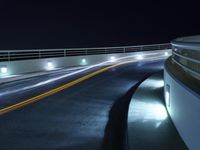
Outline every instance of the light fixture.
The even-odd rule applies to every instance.
[[[137,59],[140,60],[144,59],[143,58],[143,57],[140,53],[138,56],[137,54]]]
[[[52,62],[48,62],[47,65],[47,69],[50,70],[54,69],[54,66]]]
[[[113,56],[111,56],[110,59],[111,62],[115,62],[116,60],[117,59]]]
[[[167,83],[165,91],[165,100],[167,107],[170,107],[170,87]]]
[[[83,59],[81,60],[84,65],[86,63],[86,59]]]
[[[6,66],[2,66],[1,69],[1,73],[5,74],[6,72],[7,74],[8,70]]]
[[[167,56],[170,54],[167,52],[165,52],[164,55]]]

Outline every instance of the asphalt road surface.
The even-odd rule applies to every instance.
[[[99,150],[103,148],[104,139],[106,126],[109,121],[109,115],[110,111],[117,101],[123,97],[132,87],[145,78],[154,73],[163,69],[163,60],[156,61],[124,64],[111,69],[92,77],[69,88],[27,106],[0,116],[0,150]],[[46,85],[18,91],[15,90],[47,79],[53,76],[58,76],[61,74],[57,74],[37,77],[1,85],[0,88],[0,93],[5,93],[0,96],[0,107],[3,108],[20,101],[34,96],[44,92],[89,73],[91,71],[86,71],[86,72],[69,78],[65,78],[57,82],[50,83]],[[15,91],[10,93],[9,91]]]

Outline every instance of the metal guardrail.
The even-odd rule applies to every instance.
[[[200,79],[200,46],[198,51],[196,48],[196,45],[195,48],[194,50],[193,47],[190,43],[190,46],[185,47],[185,43],[180,41],[178,45],[177,42],[172,43],[172,61],[175,63],[185,71],[194,77],[198,79]]]
[[[126,53],[144,51],[156,50],[171,49],[171,45],[170,43],[166,43],[164,44],[144,45],[137,46],[133,46],[115,47],[111,47],[91,48],[83,48],[63,49],[49,49],[21,50],[0,50],[0,62],[5,61],[25,60],[30,59],[39,59],[46,58],[61,57],[74,56],[93,55],[105,54],[122,53]]]

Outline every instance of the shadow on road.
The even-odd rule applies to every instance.
[[[109,119],[105,129],[105,131],[102,149],[105,150],[125,150],[127,145],[127,115],[130,101],[133,94],[137,88],[147,77],[135,85],[121,98],[114,103],[109,113]]]

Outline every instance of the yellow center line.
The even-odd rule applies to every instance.
[[[38,101],[43,99],[44,98],[54,94],[70,87],[77,84],[94,76],[101,73],[106,71],[112,68],[116,67],[120,65],[126,64],[134,61],[128,61],[120,63],[110,66],[104,68],[91,73],[80,78],[70,82],[58,87],[44,93],[33,97],[15,104],[2,109],[0,109],[0,115],[2,115],[6,113],[10,112],[23,107],[27,105]]]

